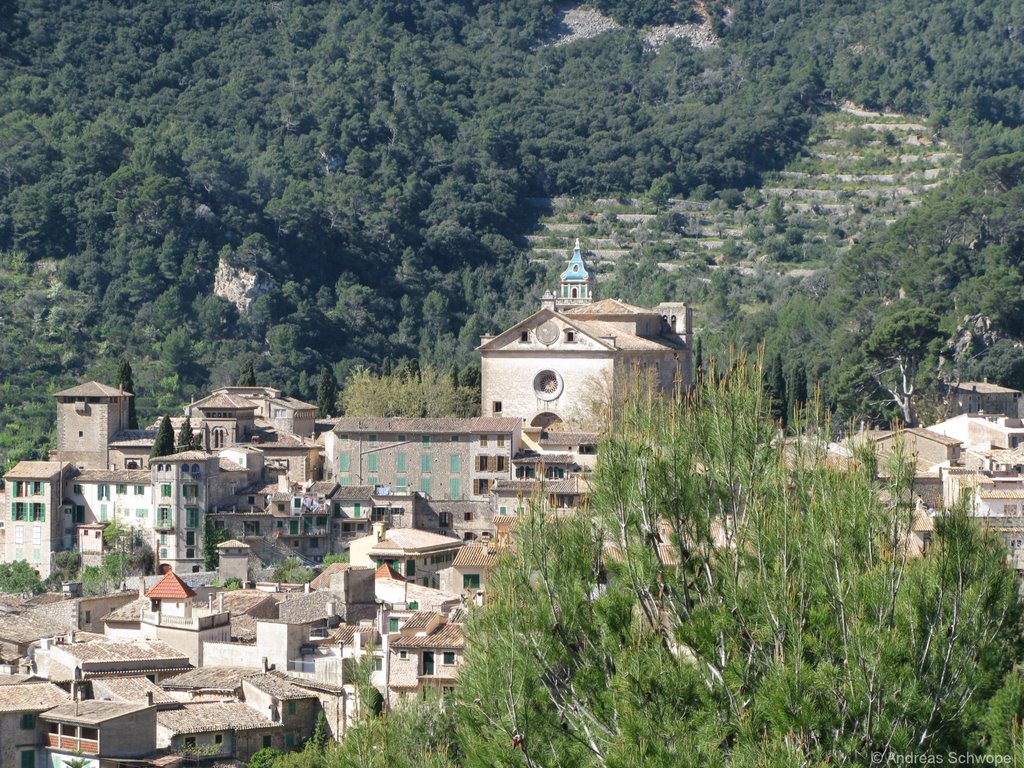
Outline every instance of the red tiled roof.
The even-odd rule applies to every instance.
[[[159,581],[154,586],[150,591],[145,594],[146,598],[169,599],[187,599],[196,596],[197,593],[191,588],[172,571],[168,571],[168,573]]]
[[[402,576],[388,563],[385,562],[379,567],[375,573],[375,579],[388,578],[398,580],[404,580]]]

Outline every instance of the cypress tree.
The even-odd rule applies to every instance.
[[[192,450],[195,444],[195,436],[191,426],[190,419],[186,418],[179,431],[175,448],[176,452]]]
[[[133,373],[127,356],[123,356],[120,360],[115,386],[123,391],[135,394],[135,389],[133,379]],[[135,402],[136,397],[129,398],[128,409],[128,428],[134,430],[139,428]]]
[[[246,387],[252,387],[256,386],[256,379],[254,365],[253,361],[250,358],[244,365],[237,381],[237,386]]]
[[[765,389],[772,399],[771,408],[772,416],[785,426],[789,411],[789,405],[787,401],[787,389],[783,369],[781,354],[777,351],[770,359],[765,372],[764,379]]]
[[[807,375],[806,369],[802,361],[798,361],[792,371],[789,386],[791,407],[795,408],[807,402],[808,398]]]
[[[703,354],[701,337],[697,337],[694,346],[692,379],[695,384],[701,381],[703,374]]]
[[[325,418],[333,415],[336,410],[336,405],[338,392],[336,379],[330,367],[324,367],[321,372],[317,389],[317,399],[318,417]]]
[[[174,453],[174,435],[170,418],[165,414],[159,426],[158,432],[151,451],[150,458],[156,458]]]

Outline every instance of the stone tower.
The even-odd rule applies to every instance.
[[[108,443],[114,435],[128,428],[128,409],[131,393],[93,381],[56,393],[57,407],[57,450],[53,458],[58,461],[71,463],[82,469],[108,470]]]

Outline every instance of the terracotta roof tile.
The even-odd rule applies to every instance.
[[[261,691],[278,699],[283,700],[314,698],[315,694],[284,679],[275,672],[260,673],[244,678],[247,682]]]
[[[404,581],[403,577],[388,563],[385,562],[376,570],[374,578],[377,579],[391,579],[399,581]]]
[[[172,571],[168,571],[160,581],[145,594],[146,597],[152,599],[187,599],[196,596],[197,593]]]
[[[425,434],[465,434],[488,433],[511,433],[522,426],[521,419],[502,417],[442,418],[357,417],[342,417],[334,426],[334,432],[339,434],[369,432],[388,434],[394,433],[420,435]]]
[[[465,545],[457,552],[452,564],[455,567],[474,567],[489,568],[493,566],[497,557],[496,553],[488,547],[481,545]]]
[[[27,479],[50,478],[60,473],[65,464],[61,462],[41,461],[21,461],[12,468],[6,473],[5,478],[10,479],[18,479],[25,478]]]
[[[148,706],[129,703],[91,700],[84,700],[71,703],[65,703],[45,713],[44,719],[88,725],[95,725],[127,715],[135,713],[148,708]]]
[[[91,381],[54,393],[54,397],[102,397],[125,396],[133,397],[132,393],[94,381]]]
[[[93,699],[108,699],[130,703],[145,703],[147,693],[153,693],[153,702],[158,704],[178,701],[169,695],[160,687],[145,677],[127,677],[109,678],[92,681]]]
[[[246,704],[238,702],[225,703],[217,702],[184,703],[180,709],[171,709],[157,713],[158,726],[174,734],[192,734],[228,730],[252,730],[276,728],[280,727]]]
[[[0,712],[18,712],[43,711],[69,701],[71,697],[66,692],[51,682],[39,681],[0,686]]]
[[[249,667],[213,666],[203,666],[161,681],[161,686],[168,690],[204,690],[234,693],[240,686],[243,678],[262,671]]]
[[[465,642],[462,624],[443,624],[427,635],[403,635],[390,642],[390,648],[409,649],[429,648],[446,649],[461,649],[465,647]]]

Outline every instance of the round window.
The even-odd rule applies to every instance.
[[[549,370],[544,370],[537,374],[534,380],[534,388],[536,396],[541,399],[548,401],[556,399],[561,394],[562,386],[562,381],[560,376],[556,372]]]

